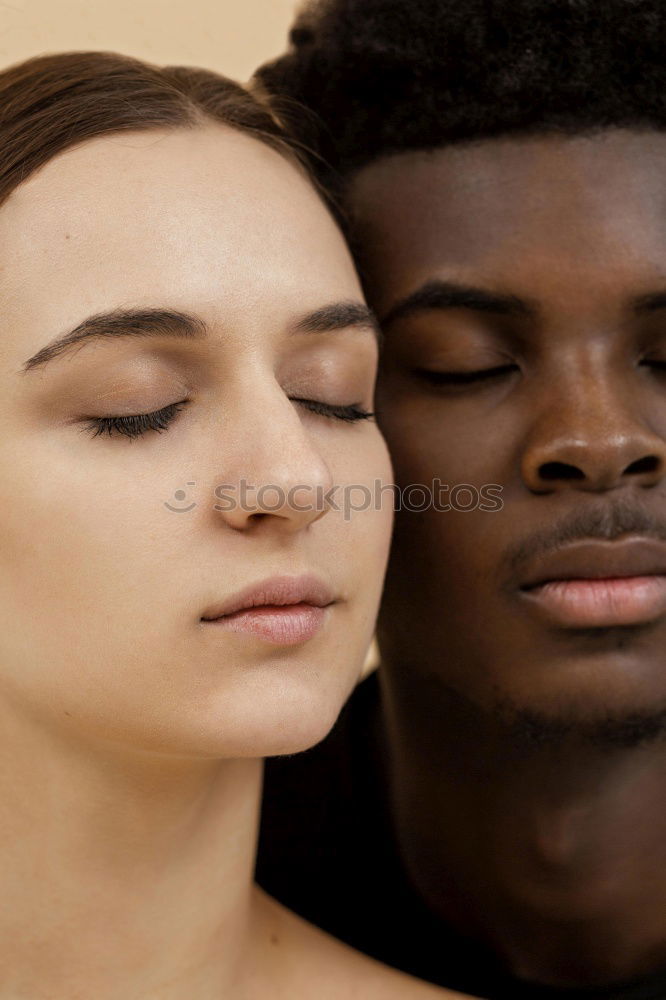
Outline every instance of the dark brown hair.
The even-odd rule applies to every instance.
[[[307,108],[291,119],[299,131],[337,170],[328,174],[329,183],[341,186],[360,167],[392,154],[505,136],[593,133],[611,127],[666,130],[666,2],[660,0],[423,0],[309,0],[291,28],[289,51],[257,71],[266,92]]]
[[[16,187],[57,154],[88,139],[113,133],[164,128],[192,128],[211,120],[223,123],[257,138],[308,169],[306,151],[286,133],[269,106],[238,84],[211,71],[185,67],[157,67],[133,58],[107,52],[71,52],[37,57],[0,71],[0,205],[4,202]]]

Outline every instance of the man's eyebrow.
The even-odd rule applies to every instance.
[[[295,333],[326,333],[353,327],[367,329],[374,333],[378,340],[382,340],[378,322],[372,310],[364,304],[356,301],[342,301],[326,305],[298,319],[292,328]]]
[[[75,345],[92,340],[102,340],[110,338],[145,337],[201,338],[206,336],[207,328],[201,319],[178,311],[159,309],[143,309],[141,310],[117,310],[96,314],[85,319],[69,332],[58,337],[41,349],[23,364],[20,373],[24,374],[48,363],[73,349]]]
[[[389,311],[380,321],[383,327],[399,318],[419,312],[430,310],[464,309],[477,312],[491,313],[497,315],[522,317],[535,315],[536,309],[528,303],[513,295],[491,292],[482,288],[450,281],[438,280],[429,280],[416,290],[393,305]]]

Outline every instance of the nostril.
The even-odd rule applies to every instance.
[[[661,463],[659,458],[653,455],[649,455],[635,461],[626,468],[625,474],[636,474],[653,473],[659,471]]]
[[[576,466],[561,462],[549,462],[541,465],[538,471],[539,477],[542,481],[583,480],[585,476],[584,472]]]

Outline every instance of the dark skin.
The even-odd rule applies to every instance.
[[[559,986],[605,984],[630,979],[666,965],[666,608],[657,601],[638,621],[617,616],[584,625],[554,619],[528,599],[525,587],[553,553],[568,549],[594,565],[598,551],[615,569],[595,575],[620,576],[626,546],[647,544],[656,580],[666,541],[666,133],[611,130],[596,136],[508,138],[379,159],[352,178],[348,192],[368,299],[385,323],[386,346],[376,405],[399,483],[502,485],[502,511],[399,513],[379,628],[396,828],[409,873],[427,902],[443,919],[488,942],[517,976]]]

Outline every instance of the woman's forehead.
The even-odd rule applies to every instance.
[[[273,149],[228,127],[213,125],[209,128],[109,136],[88,142],[57,156],[12,194],[0,211],[0,254],[5,263],[0,273],[0,293],[5,321],[18,329],[56,332],[79,322],[83,315],[131,306],[164,304],[186,311],[215,308],[247,314],[250,308],[290,312],[303,308],[304,285],[314,306],[357,289],[357,280],[342,238],[313,188],[299,170]]]

